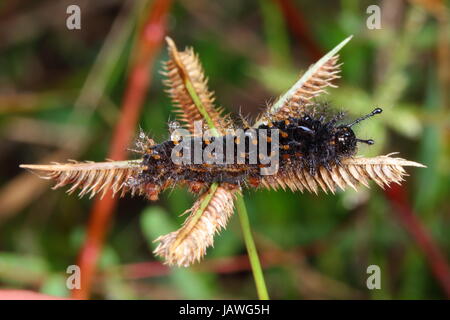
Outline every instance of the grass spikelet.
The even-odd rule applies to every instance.
[[[221,186],[215,185],[202,195],[186,213],[191,213],[185,221],[182,227],[178,230],[158,238],[154,241],[159,243],[154,252],[156,255],[161,256],[166,264],[186,267],[193,263],[202,259],[206,253],[206,249],[213,245],[214,235],[226,227],[226,225],[234,210],[234,193]]]

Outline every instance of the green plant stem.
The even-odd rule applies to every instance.
[[[260,300],[269,300],[269,296],[267,290],[260,262],[255,245],[252,234],[248,217],[246,206],[242,195],[238,195],[236,201],[236,205],[246,246],[252,270],[257,290],[258,296]]]
[[[192,84],[191,81],[186,81],[186,88],[189,94],[193,100],[197,108],[207,123],[214,136],[219,136],[219,133],[213,122],[212,118],[211,118],[203,105]],[[187,76],[187,71],[186,74]]]

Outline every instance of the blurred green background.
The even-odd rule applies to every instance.
[[[170,10],[168,32],[180,49],[191,45],[199,55],[218,101],[229,112],[254,117],[268,104],[290,87],[309,66],[349,35],[355,36],[341,51],[342,78],[323,100],[331,101],[337,109],[347,110],[352,117],[367,114],[375,105],[384,108],[383,114],[356,129],[360,137],[375,139],[376,146],[360,148],[360,154],[371,156],[398,151],[403,158],[424,163],[428,169],[407,169],[410,174],[405,184],[410,205],[447,260],[450,253],[450,203],[450,182],[449,25],[448,2],[388,0],[382,1],[292,1],[282,0],[236,1],[175,0]],[[37,1],[27,2],[12,0],[0,2],[0,193],[0,287],[26,289],[59,296],[70,296],[65,284],[67,266],[75,263],[84,238],[92,200],[65,195],[64,190],[51,191],[50,184],[17,167],[22,163],[46,163],[67,159],[102,161],[106,156],[119,111],[130,65],[129,60],[139,23],[145,17],[150,1]],[[245,198],[258,249],[267,263],[264,271],[271,299],[442,299],[448,297],[431,271],[429,261],[399,220],[382,190],[372,184],[372,189],[315,195],[286,192],[246,191]],[[163,194],[157,203],[148,203],[145,199],[126,197],[120,200],[110,227],[93,290],[93,297],[104,299],[255,299],[256,295],[238,220],[233,216],[226,230],[219,235],[203,262],[188,269],[163,269],[152,254],[155,238],[179,227],[184,218],[178,216],[192,205],[194,198],[184,188]],[[139,125],[157,141],[168,139],[167,121],[175,118],[162,84],[161,62],[167,59],[167,51],[163,47],[152,69],[152,79]],[[66,6],[78,3],[82,14],[82,30],[70,31],[65,26]],[[382,274],[382,290],[367,290],[367,266],[379,264]],[[381,7],[381,29],[369,30],[366,25],[368,5]]]

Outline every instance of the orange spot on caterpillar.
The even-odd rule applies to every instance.
[[[253,187],[255,188],[259,186],[260,182],[260,179],[256,177],[250,177],[248,180],[249,184]]]
[[[205,184],[201,182],[195,181],[189,183],[189,191],[193,193],[200,193]]]
[[[157,185],[153,184],[147,184],[144,189],[146,195],[149,200],[154,201],[158,200],[159,191],[160,191],[159,187]]]

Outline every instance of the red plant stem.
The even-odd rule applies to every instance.
[[[309,54],[312,61],[318,61],[323,55],[322,49],[318,45],[311,35],[311,33],[305,20],[299,9],[293,4],[292,0],[273,0],[280,8],[283,14],[288,26],[293,34],[295,35],[300,43],[305,45],[306,49]]]
[[[447,297],[450,299],[450,269],[445,257],[411,208],[407,199],[405,189],[398,185],[392,185],[391,187],[385,190],[385,194],[393,207],[397,217],[414,240],[419,248],[423,253],[436,279],[444,291]]]
[[[130,145],[138,118],[151,81],[151,67],[160,48],[165,35],[167,15],[171,4],[171,0],[155,0],[149,9],[149,13],[142,26],[136,46],[136,53],[133,57],[133,61],[124,96],[119,121],[116,126],[110,148],[108,158],[115,160],[125,160],[127,153],[126,148]],[[96,199],[92,209],[88,226],[87,237],[78,259],[78,264],[81,270],[81,288],[72,291],[72,297],[78,299],[85,299],[89,298],[97,264],[112,215],[117,203],[117,198],[112,198],[111,191],[102,199]]]

